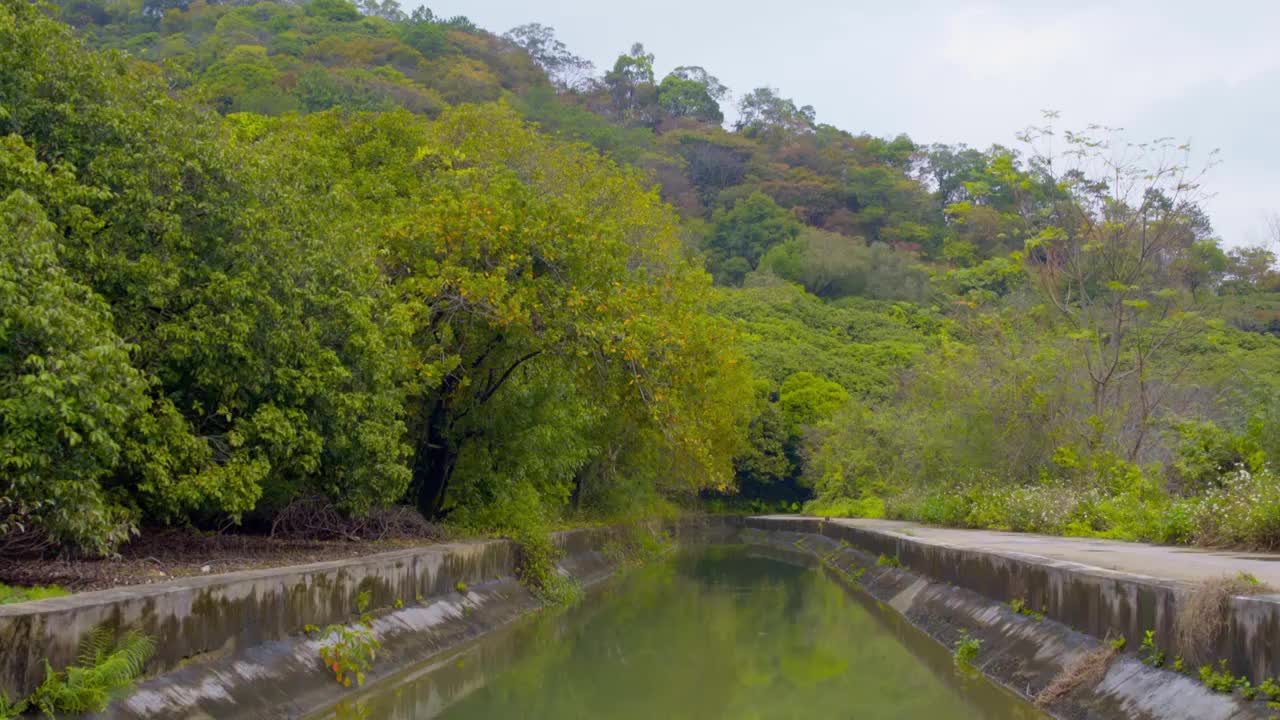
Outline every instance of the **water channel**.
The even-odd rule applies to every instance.
[[[964,720],[1044,717],[1031,706],[953,662],[951,654],[872,600],[851,593],[817,571],[756,556],[741,546],[687,549],[616,579],[570,610],[543,613],[497,632],[448,657],[379,684],[321,716],[335,720],[375,719],[414,720],[551,720],[758,719],[823,718]]]

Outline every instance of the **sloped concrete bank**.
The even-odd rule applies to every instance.
[[[1134,654],[1147,629],[1156,629],[1158,637],[1172,637],[1172,619],[1189,590],[1175,583],[1028,555],[1015,556],[956,548],[894,533],[852,527],[816,518],[759,517],[746,519],[740,539],[786,561],[821,563],[833,580],[866,593],[945,646],[953,647],[963,631],[983,643],[973,667],[1018,695],[1031,700],[1085,657],[1109,646],[1109,639],[1126,637],[1128,652],[1117,655],[1102,673],[1078,684],[1046,708],[1058,718],[1115,718],[1217,720],[1275,717],[1263,701],[1212,692],[1188,676],[1144,665]],[[1261,647],[1280,641],[1268,617],[1279,599],[1272,595],[1234,599],[1228,621],[1229,639],[1244,638]],[[1016,613],[1009,604],[1016,600],[1045,618]],[[1224,657],[1247,658],[1250,653],[1223,646]]]

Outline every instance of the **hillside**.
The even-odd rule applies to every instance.
[[[684,65],[661,79],[640,43],[599,73],[538,24],[496,35],[463,18],[339,0],[229,4],[84,0],[63,3],[54,22],[17,0],[4,0],[0,130],[7,135],[0,180],[7,229],[40,250],[7,258],[9,345],[29,349],[4,355],[5,439],[11,455],[7,513],[66,544],[107,551],[140,524],[265,522],[298,498],[322,496],[350,516],[400,503],[468,527],[528,532],[564,518],[651,512],[666,502],[807,503],[813,512],[902,516],[948,524],[1185,542],[1280,543],[1280,274],[1265,248],[1223,249],[1204,210],[1196,157],[1164,142],[1117,166],[1106,130],[1065,133],[1051,116],[1009,145],[978,149],[858,135],[819,122],[811,108],[767,88],[738,89],[737,122],[724,126],[728,90],[706,69]],[[76,382],[51,381],[33,355],[82,368]],[[16,307],[44,296],[51,321],[36,328]],[[88,524],[65,514],[68,502],[97,507]],[[69,420],[48,397],[83,408]]]

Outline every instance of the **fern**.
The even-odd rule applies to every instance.
[[[28,705],[26,701],[15,703],[10,702],[7,695],[0,691],[0,720],[16,720],[26,709]]]
[[[150,637],[132,630],[114,643],[106,628],[96,628],[82,643],[78,664],[67,668],[64,673],[55,672],[46,660],[46,677],[28,702],[52,718],[59,713],[82,713],[103,711],[116,693],[131,686],[135,678],[142,674],[146,662],[154,651],[154,642]]]

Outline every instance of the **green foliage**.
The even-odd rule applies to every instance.
[[[1228,668],[1226,659],[1221,659],[1216,666],[1209,664],[1199,667],[1199,678],[1204,686],[1216,692],[1225,693],[1232,693],[1237,688],[1237,679]]]
[[[708,244],[708,266],[719,283],[739,286],[747,273],[755,268],[770,247],[793,239],[799,234],[800,226],[794,217],[767,195],[757,191],[737,201],[729,208],[717,211],[713,217],[714,229]]]
[[[60,541],[100,551],[123,541],[132,526],[132,516],[108,497],[98,482],[120,464],[123,437],[148,406],[144,378],[130,363],[130,347],[116,334],[106,302],[67,273],[58,258],[58,233],[36,200],[21,190],[14,190],[0,205],[0,234],[11,240],[0,247],[0,456],[0,496],[2,505],[26,509],[25,518]],[[4,158],[40,172],[28,149],[10,135]]]
[[[62,16],[85,32],[83,41],[30,3],[0,0],[0,233],[17,240],[0,251],[0,537],[34,535],[89,554],[110,553],[138,524],[261,521],[298,495],[324,495],[352,515],[402,500],[469,529],[516,533],[530,549],[532,585],[553,581],[545,530],[563,517],[622,516],[704,492],[736,507],[788,508],[808,500],[809,511],[1121,539],[1280,546],[1280,348],[1274,255],[1262,249],[1222,250],[1174,148],[1156,144],[1116,168],[1105,133],[1058,133],[1073,163],[999,146],[979,150],[852,134],[817,122],[814,110],[765,87],[742,93],[735,127],[720,127],[727,89],[705,69],[682,65],[657,82],[654,55],[637,42],[598,77],[542,24],[523,25],[501,37],[421,8],[407,16],[395,2],[64,3]],[[129,53],[92,52],[84,42]]]
[[[977,657],[980,651],[982,643],[980,639],[971,636],[968,630],[962,629],[953,649],[953,659],[959,665],[964,665],[971,664]]]
[[[897,555],[890,557],[882,553],[881,553],[877,560],[877,566],[896,568],[902,568],[899,557]]]
[[[350,689],[353,679],[357,686],[363,686],[366,674],[371,668],[381,644],[374,636],[371,617],[367,614],[372,592],[366,590],[358,593],[355,602],[360,618],[355,625],[331,624],[322,629],[314,625],[307,625],[303,631],[314,636],[319,645],[319,657],[326,670],[333,673],[338,684]],[[403,604],[397,600],[398,606]]]
[[[0,583],[0,605],[22,602],[33,601],[64,596],[70,593],[66,590],[56,585],[48,586],[20,587]]]
[[[1158,668],[1163,667],[1165,660],[1165,652],[1159,648],[1155,641],[1153,630],[1147,630],[1138,652],[1143,663]]]
[[[1127,644],[1127,639],[1123,636],[1119,636],[1108,641],[1111,648],[1118,652],[1122,652],[1125,648]]]
[[[1014,598],[1009,604],[1012,611],[1017,614],[1026,616],[1038,621],[1044,619],[1044,614],[1033,609],[1027,605],[1026,601],[1022,598]]]
[[[640,173],[541,135],[505,107],[468,108],[433,121],[401,112],[349,117],[335,112],[276,119],[241,113],[220,119],[171,96],[159,75],[118,55],[89,52],[68,31],[26,3],[4,3],[0,21],[0,132],[8,132],[0,159],[0,221],[19,241],[0,256],[0,413],[0,438],[8,465],[0,489],[7,532],[35,530],[89,553],[109,552],[141,521],[211,523],[269,514],[299,495],[325,494],[343,511],[357,515],[410,496],[433,517],[467,504],[482,514],[520,494],[548,518],[580,506],[598,510],[649,503],[661,494],[729,486],[750,400],[735,392],[747,377],[725,324],[704,311],[708,278],[685,256],[674,217]],[[271,32],[204,57],[199,91],[245,101],[250,84],[272,96],[273,74],[290,51],[256,44],[287,32],[335,34],[361,47],[390,21],[354,16],[352,6],[333,0],[304,6],[196,6],[165,21],[197,36],[215,24],[238,38],[265,21]],[[314,67],[299,76],[302,92],[324,95],[327,80]],[[481,53],[483,41],[450,22],[449,40]]]
[[[77,663],[58,673],[45,661],[46,674],[44,680],[28,700],[29,707],[53,717],[63,714],[79,714],[103,711],[114,696],[131,686],[136,678],[142,674],[146,662],[154,652],[154,641],[149,637],[133,630],[116,639],[113,632],[104,626],[92,631],[83,642]]]
[[[907,255],[879,242],[868,245],[860,239],[806,227],[796,239],[773,244],[759,261],[759,270],[801,285],[809,292],[821,298],[832,299],[855,296],[884,300],[904,300],[921,303],[928,298],[928,273]]]
[[[616,535],[605,544],[602,550],[603,554],[614,563],[635,565],[649,562],[657,559],[670,551],[673,546],[671,538],[668,534],[653,527],[641,524],[628,524],[619,528]]]
[[[455,586],[455,590],[459,593],[464,595],[468,592],[468,588],[466,583],[462,581],[458,581],[458,582]]]
[[[868,496],[857,499],[849,498],[839,498],[829,501],[818,499],[805,504],[804,509],[805,514],[827,517],[854,518],[884,518],[886,510],[884,500],[875,496]]]

